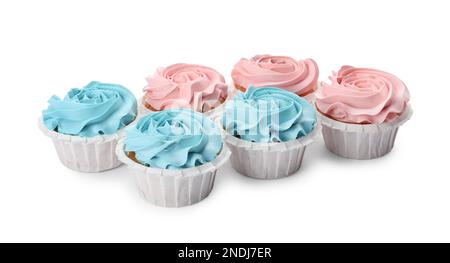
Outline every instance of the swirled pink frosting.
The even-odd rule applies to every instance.
[[[284,56],[258,55],[250,59],[242,58],[234,67],[231,74],[235,84],[246,89],[252,85],[256,87],[262,87],[266,86],[277,87],[293,92],[299,95],[307,95],[315,90],[319,73],[318,67],[314,59],[296,60],[290,57]]]
[[[157,110],[162,110],[170,108],[192,108],[197,111],[203,112],[218,106],[227,98],[227,86],[224,77],[214,69],[200,65],[188,64],[179,64],[174,64],[165,68],[159,68],[153,76],[146,78],[148,84],[144,89],[144,101],[153,108]]]
[[[321,112],[336,120],[349,123],[374,124],[379,124],[385,122],[391,122],[404,112],[410,97],[409,92],[405,84],[397,77],[389,73],[374,69],[364,68],[357,68],[349,66],[343,66],[338,72],[333,74],[330,78],[331,84],[321,82],[322,86],[316,93],[316,107]]]

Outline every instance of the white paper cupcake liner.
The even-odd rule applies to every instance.
[[[210,193],[213,187],[217,170],[229,159],[230,152],[224,143],[222,150],[215,160],[200,166],[178,170],[163,169],[148,167],[135,162],[125,154],[123,140],[119,140],[116,149],[116,153],[119,159],[129,167],[132,171],[140,194],[149,202],[158,206],[167,207],[181,207],[191,205],[199,202],[207,197]]]
[[[392,150],[399,127],[408,120],[409,120],[413,112],[411,107],[409,104],[404,113],[391,123],[373,124],[352,124],[340,122],[327,117],[320,113],[318,113],[322,126],[322,132],[326,147],[333,153],[342,157],[353,159],[373,159],[383,156]]]
[[[225,109],[225,104],[233,98],[237,91],[233,86],[229,85],[228,84],[228,88],[227,97],[223,103],[217,107],[213,109],[203,113],[204,114],[215,122],[217,122],[220,118],[222,115]],[[139,100],[138,113],[138,118],[139,118],[153,111],[145,107],[143,99],[145,98],[143,97],[142,96]]]
[[[235,137],[224,131],[224,140],[232,152],[230,160],[233,168],[241,174],[247,176],[258,179],[276,179],[286,177],[294,173],[300,169],[305,151],[307,146],[313,142],[320,130],[318,123],[313,131],[306,136],[292,141],[275,143],[257,143],[244,140]]]
[[[124,134],[124,128],[120,129],[117,133],[110,135],[100,135],[92,137],[85,137],[66,135],[48,129],[43,123],[42,119],[39,119],[39,127],[44,134],[52,139],[54,145],[60,161],[67,167],[73,170],[81,172],[87,172],[91,173],[104,171],[118,167],[122,164],[117,158],[115,151],[117,142]]]

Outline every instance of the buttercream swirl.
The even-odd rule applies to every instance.
[[[49,105],[47,109],[43,111],[43,123],[49,130],[53,130],[63,134],[85,137],[90,137],[98,135],[106,135],[115,133],[121,128],[129,124],[135,119],[137,112],[137,102],[134,96],[129,90],[122,86],[114,84],[109,84],[93,81],[82,89],[76,88],[71,89],[62,100],[58,96],[53,96],[48,100]]]
[[[316,93],[316,106],[319,111],[328,116],[336,120],[349,123],[366,124],[379,124],[385,122],[391,122],[404,112],[410,97],[409,92],[405,84],[397,77],[389,73],[375,69],[363,68],[357,68],[349,66],[343,66],[338,72],[329,77],[332,83],[328,84],[323,82],[321,88]]]
[[[137,161],[147,166],[165,169],[180,169],[198,166],[214,160],[222,148],[222,142],[219,128],[214,122],[202,114],[189,109],[170,109],[161,111],[150,113],[139,120],[137,124],[127,129],[125,140],[125,151],[134,153]]]
[[[224,77],[214,69],[200,65],[188,64],[181,64],[175,64],[165,68],[159,68],[153,76],[147,78],[147,85],[144,89],[145,93],[144,98],[145,103],[155,110],[162,110],[172,108],[191,108],[200,112],[205,112],[218,106],[227,98],[227,86]]]
[[[261,87],[269,86],[270,87],[278,87],[295,93],[301,96],[307,95],[315,90],[319,73],[318,67],[314,59],[296,60],[290,57],[284,56],[258,55],[250,59],[242,58],[234,67],[231,74],[235,85],[245,89],[250,86]]]
[[[227,132],[244,140],[255,142],[281,142],[293,140],[304,136],[310,133],[314,128],[316,124],[316,114],[314,108],[304,99],[291,92],[282,89],[271,87],[257,88],[253,87],[249,87],[245,93],[238,93],[234,98],[232,102],[227,103],[225,112],[222,118],[222,124]]]

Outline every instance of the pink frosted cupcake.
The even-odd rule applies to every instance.
[[[408,103],[410,98],[409,92],[405,84],[397,77],[381,70],[344,66],[330,77],[331,83],[322,83],[321,87],[316,93],[316,106],[321,120],[323,137],[327,148],[332,152],[340,156],[355,159],[372,159],[382,156],[391,151],[393,147],[399,126],[410,118],[412,111]]]
[[[314,93],[316,89],[318,79],[319,71],[317,64],[313,59],[298,60],[285,56],[258,55],[250,59],[242,58],[234,67],[231,74],[235,87],[244,92],[249,86],[260,87],[278,87],[297,94],[298,96],[306,97]]]
[[[160,68],[151,76],[147,78],[147,85],[144,89],[145,94],[142,99],[140,110],[141,113],[151,111],[159,111],[174,108],[189,108],[209,115],[219,110],[227,98],[228,94],[228,87],[223,76],[218,72],[211,68],[199,65],[179,63],[181,64],[174,64],[164,68]]]

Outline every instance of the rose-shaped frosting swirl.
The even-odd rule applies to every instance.
[[[328,116],[336,120],[349,123],[370,124],[379,124],[385,122],[391,122],[404,112],[410,97],[409,92],[405,84],[397,77],[389,73],[374,69],[364,68],[357,68],[349,66],[343,66],[338,72],[333,74],[330,78],[332,84],[323,83],[321,88],[316,93],[316,106],[319,111]]]
[[[87,137],[112,134],[130,123],[135,119],[137,112],[137,102],[133,94],[127,89],[119,85],[102,83],[94,81],[81,89],[75,88],[71,89],[62,100],[58,96],[53,96],[48,100],[49,105],[47,109],[43,111],[43,123],[49,130],[53,130],[63,134]]]
[[[281,142],[293,140],[304,136],[308,134],[314,129],[316,122],[316,114],[314,108],[304,99],[291,92],[282,89],[270,87],[258,88],[250,86],[245,93],[238,93],[232,102],[227,103],[225,112],[222,118],[222,124],[227,132],[244,140],[255,142]]]
[[[218,106],[227,98],[227,86],[224,77],[214,69],[200,65],[186,64],[175,64],[165,68],[159,68],[153,76],[147,78],[147,85],[144,89],[145,93],[144,97],[144,101],[147,105],[156,110],[162,110],[172,108],[191,108],[200,112],[205,112]]]
[[[137,124],[127,129],[125,140],[125,151],[134,153],[137,161],[147,166],[165,169],[180,169],[198,166],[214,160],[222,148],[222,142],[219,128],[214,122],[202,114],[189,109],[170,109],[151,113],[139,120]]]
[[[285,56],[258,55],[250,59],[241,59],[234,67],[231,74],[235,85],[237,85],[245,89],[250,86],[261,87],[269,86],[272,87],[278,87],[295,93],[301,96],[307,95],[315,90],[319,73],[318,67],[315,61],[311,59],[299,60],[294,60],[293,58]]]

